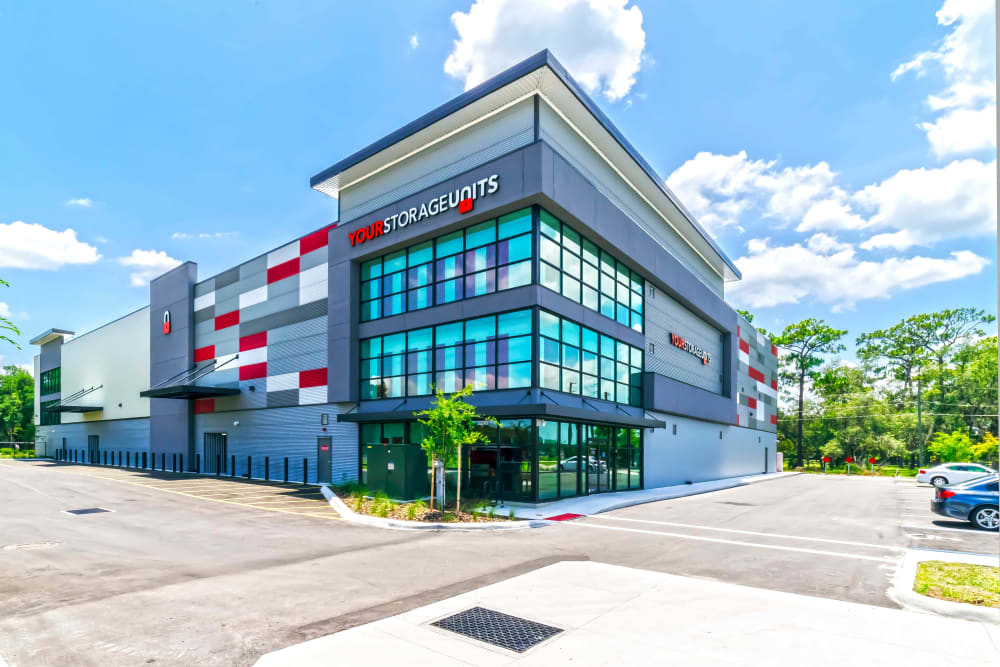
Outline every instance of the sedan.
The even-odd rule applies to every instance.
[[[951,487],[937,488],[931,503],[931,510],[935,513],[951,518],[970,521],[978,529],[996,531],[1000,526],[1000,491],[998,491],[998,476],[994,476],[975,480]]]
[[[558,469],[561,471],[575,471],[580,469],[581,458],[586,464],[586,472],[591,473],[596,471],[605,472],[607,468],[607,464],[602,460],[600,461],[594,457],[590,456],[586,457],[580,457],[572,456],[559,463]]]
[[[920,469],[916,478],[917,483],[929,483],[936,487],[941,487],[960,483],[971,480],[984,475],[997,474],[995,470],[979,464],[969,463],[949,463],[926,469]]]

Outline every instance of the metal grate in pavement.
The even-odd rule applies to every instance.
[[[457,614],[436,621],[431,625],[490,644],[521,653],[563,631],[562,629],[554,627],[480,607],[474,607]]]
[[[84,508],[86,509],[66,510],[62,511],[66,513],[72,515],[83,515],[99,513],[111,512],[112,511],[102,508]]]

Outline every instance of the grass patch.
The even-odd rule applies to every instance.
[[[12,448],[0,448],[0,458],[34,458],[35,454],[34,450],[28,449],[24,449],[16,450]]]
[[[993,608],[1000,608],[1000,568],[991,566],[944,562],[940,561],[926,561],[918,563],[913,591],[932,598]]]

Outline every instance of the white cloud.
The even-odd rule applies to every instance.
[[[13,315],[10,309],[8,304],[4,302],[0,302],[0,317],[9,318]]]
[[[118,258],[122,265],[135,269],[130,275],[131,286],[144,287],[152,280],[180,264],[181,262],[169,256],[163,251],[135,249],[130,256]]]
[[[853,247],[824,235],[815,235],[804,245],[799,243],[783,246],[772,245],[769,238],[750,240],[747,245],[748,254],[734,261],[744,275],[743,280],[730,286],[727,291],[734,302],[753,308],[762,308],[791,303],[797,303],[807,298],[830,304],[835,312],[854,308],[856,303],[863,300],[888,298],[897,292],[936,283],[954,280],[980,273],[989,261],[969,251],[952,252],[949,258],[912,257],[908,258],[893,257],[879,261],[859,259]]]
[[[948,85],[942,93],[930,95],[927,100],[928,107],[933,111],[942,113],[932,122],[924,122],[917,124],[925,133],[935,155],[940,158],[994,148],[996,144],[996,120],[994,9],[994,0],[946,0],[936,15],[939,25],[953,28],[936,50],[919,53],[911,60],[898,66],[891,76],[894,81],[911,71],[918,77],[924,76],[932,63],[939,66]]]
[[[65,202],[65,205],[70,206],[75,206],[88,208],[92,207],[94,203],[92,199],[86,198],[74,198]]]
[[[417,34],[412,34],[409,38],[409,42],[410,48],[414,50],[419,47],[419,38]]]
[[[632,88],[642,65],[645,42],[642,12],[635,6],[628,7],[628,0],[475,0],[466,13],[456,12],[450,17],[459,35],[444,65],[445,73],[463,81],[466,91],[517,62],[548,47],[581,85],[591,92],[598,92],[613,101],[623,98]]]
[[[952,162],[942,168],[902,170],[879,183],[867,186],[853,197],[858,204],[875,211],[868,223],[874,229],[891,229],[896,231],[873,236],[861,245],[867,249],[885,247],[902,249],[917,245],[930,245],[938,241],[964,237],[985,237],[995,234],[997,222],[996,161],[986,164],[973,159]]]
[[[97,262],[100,258],[96,248],[78,240],[73,228],[62,231],[53,230],[36,223],[29,224],[22,221],[16,221],[8,224],[0,223],[0,267],[52,270],[58,269],[67,264],[91,264]]]
[[[179,232],[174,232],[170,239],[177,240],[206,239],[221,239],[236,236],[238,232],[191,233]]]

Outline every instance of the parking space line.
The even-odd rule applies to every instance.
[[[562,524],[573,527],[593,528],[637,533],[681,539],[685,539],[766,549],[804,553],[894,564],[898,563],[898,559],[840,552],[764,544],[685,534],[609,526],[575,521]]]
[[[878,549],[893,551],[905,551],[904,547],[832,539],[753,531],[713,527],[679,523],[657,521],[620,517],[604,516],[599,514],[588,517],[594,519],[625,521],[704,530],[782,539],[789,539],[810,541]]]
[[[911,530],[921,532],[931,530],[931,531],[954,532],[976,535],[981,534],[986,534],[986,531],[978,531],[970,527],[969,529],[931,526],[922,526],[902,525],[899,526],[905,530]]]

